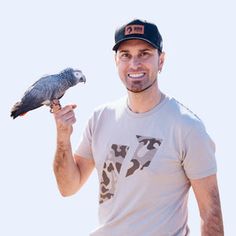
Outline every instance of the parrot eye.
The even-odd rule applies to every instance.
[[[80,75],[80,73],[78,72],[76,72],[74,73],[75,77],[79,77]]]

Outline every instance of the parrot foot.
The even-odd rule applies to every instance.
[[[50,104],[50,112],[53,113],[54,113],[61,109],[61,105],[59,100],[57,99],[55,99],[51,101]]]

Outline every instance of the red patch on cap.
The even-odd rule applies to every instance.
[[[125,27],[125,33],[124,33],[125,35],[136,34],[144,34],[144,25],[129,25]]]

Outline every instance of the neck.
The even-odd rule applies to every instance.
[[[147,91],[147,90],[140,93],[135,93],[128,91],[128,106],[130,110],[136,113],[142,113],[146,112],[150,110],[160,103],[162,98],[162,94],[160,90],[156,87],[150,91]]]

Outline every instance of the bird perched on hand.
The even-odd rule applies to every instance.
[[[28,89],[24,94],[21,100],[14,105],[11,111],[11,117],[15,118],[23,115],[29,111],[35,109],[44,105],[47,105],[51,107],[51,112],[53,112],[53,107],[56,106],[60,109],[60,104],[59,100],[65,93],[68,88],[74,86],[80,82],[86,82],[86,78],[80,70],[68,68],[58,74],[50,75],[43,77],[38,80],[31,86]]]

